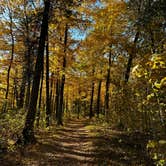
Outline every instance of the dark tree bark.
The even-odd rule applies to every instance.
[[[6,112],[7,106],[7,101],[9,92],[10,82],[10,73],[14,57],[14,50],[15,44],[13,30],[13,19],[12,12],[9,7],[8,7],[10,22],[10,29],[11,43],[11,55],[9,65],[7,72],[6,88],[5,101],[3,109],[3,112]]]
[[[49,96],[50,102],[50,122],[51,124],[51,120],[53,117],[54,104],[53,100],[54,102],[54,73],[51,74],[50,87],[50,92]]]
[[[23,108],[24,105],[26,110],[27,109],[28,109],[30,94],[31,78],[31,47],[32,43],[31,43],[30,39],[29,22],[30,24],[27,12],[27,4],[28,3],[24,2],[24,11],[25,15],[24,22],[23,21],[24,25],[23,29],[24,28],[25,29],[24,36],[25,40],[24,41],[25,48],[24,59],[23,74],[22,81],[20,89],[19,99],[18,108]],[[28,85],[26,88],[26,84],[28,83]],[[26,91],[26,95],[25,97],[25,93]]]
[[[27,60],[27,66],[26,64],[27,68],[27,71],[26,69],[27,72],[26,71],[27,74],[27,87],[26,96],[25,103],[25,107],[27,110],[29,105],[30,99],[30,95],[31,91],[30,93],[31,87],[31,74],[32,70],[31,67],[32,69],[31,65],[32,67],[31,62],[32,64],[31,59],[31,55],[30,46],[28,43],[28,47]]]
[[[68,100],[69,96],[68,91],[67,93],[66,100],[65,109],[67,113],[69,109],[68,107],[69,103],[69,98]]]
[[[106,81],[106,85],[105,100],[105,112],[106,120],[108,118],[109,106],[109,95],[110,81],[110,76],[111,62],[111,50],[109,54],[108,64],[107,75]]]
[[[97,97],[97,108],[96,109],[97,117],[99,117],[100,109],[100,104],[101,90],[102,80],[99,80],[98,86]]]
[[[81,97],[81,90],[79,85],[78,92],[78,98],[76,103],[77,115],[78,120],[80,116],[80,115],[81,107],[80,109],[81,105],[81,100],[80,95]]]
[[[46,54],[46,126],[47,128],[50,124],[51,113],[50,106],[50,98],[49,87],[50,89],[49,84],[49,41],[47,36]]]
[[[59,103],[58,115],[57,124],[59,125],[63,125],[63,121],[62,118],[63,114],[64,100],[64,94],[65,78],[65,74],[63,73],[62,75],[60,89],[60,93],[59,98],[60,96]],[[68,35],[68,27],[67,23],[65,28],[64,43],[64,50],[63,65],[63,72],[65,72],[66,64],[66,51],[67,47]]]
[[[93,106],[94,92],[94,82],[92,82],[91,93],[90,107],[89,118],[91,119],[93,116]]]
[[[18,71],[17,68],[15,72],[14,85],[14,100],[16,101],[16,105],[18,105],[19,99],[18,86],[18,82],[17,78],[18,76]]]
[[[59,95],[60,91],[60,83],[59,79],[57,79],[56,84],[56,95],[55,99],[56,107],[56,114],[55,112],[56,116],[56,120],[58,120],[58,116],[59,106],[59,97],[60,93]]]
[[[94,84],[95,86],[93,79],[92,81],[91,90],[91,94],[90,105],[89,116],[90,120],[93,116],[93,107],[94,93]],[[95,70],[93,67],[92,76],[94,76]]]
[[[41,75],[43,67],[43,61],[44,55],[45,43],[48,32],[48,23],[49,15],[50,1],[48,0],[46,0],[43,14],[43,18],[41,28],[41,30],[39,42],[38,52],[37,56],[35,69],[34,74],[32,89],[31,94],[30,103],[27,114],[24,128],[22,133],[23,137],[23,143],[26,144],[35,142],[34,129],[34,123],[35,119],[37,102],[39,89]]]
[[[134,43],[131,53],[130,53],[127,65],[127,67],[125,75],[125,82],[127,83],[129,79],[130,75],[130,73],[132,65],[133,59],[136,55],[136,44],[138,40],[139,36],[139,32],[137,32],[134,39]]]
[[[22,108],[23,108],[24,100],[25,93],[26,81],[26,73],[24,69],[23,74],[22,83],[21,84],[19,96],[19,100],[18,105],[17,105],[19,109]]]
[[[43,81],[44,77],[44,68],[43,68],[41,80],[40,86],[40,90],[39,94],[40,92],[39,97],[39,102],[37,110],[36,121],[36,127],[39,127],[39,124],[41,111],[42,97]]]

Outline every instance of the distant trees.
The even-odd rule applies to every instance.
[[[63,119],[64,115],[70,116],[75,113],[79,119],[80,115],[87,116],[91,119],[94,117],[102,118],[111,124],[115,123],[121,126],[125,129],[132,130],[139,129],[144,131],[149,130],[153,127],[156,131],[160,128],[164,128],[165,124],[165,77],[164,73],[165,67],[165,38],[166,33],[165,28],[165,3],[161,0],[157,1],[151,0],[110,1],[106,0],[100,1],[76,1],[72,0],[68,1],[62,0],[53,1],[49,0],[41,1],[30,1],[22,0],[18,1],[4,0],[0,2],[0,37],[0,92],[1,112],[8,113],[8,110],[22,110],[27,114],[24,128],[22,133],[26,144],[35,140],[34,133],[34,127],[49,126],[54,124],[63,125]]]

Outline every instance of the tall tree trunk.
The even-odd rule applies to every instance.
[[[106,84],[105,99],[105,115],[106,119],[108,119],[109,105],[109,95],[110,81],[110,76],[111,62],[111,50],[109,54],[108,65],[107,73]]]
[[[51,116],[50,113],[51,115],[50,104],[50,100],[49,87],[50,89],[49,84],[49,41],[47,36],[46,54],[46,126],[47,128],[50,124],[50,120]]]
[[[78,120],[80,116],[81,107],[80,109],[81,105],[81,96],[80,98],[81,94],[81,89],[79,85],[78,90],[78,97],[77,98],[79,99],[75,100],[78,102],[76,102],[77,116]]]
[[[22,133],[23,135],[23,140],[24,144],[32,143],[35,142],[34,129],[34,124],[36,112],[36,108],[38,96],[40,82],[41,74],[43,67],[44,54],[45,44],[46,39],[48,32],[48,22],[49,16],[50,0],[46,0],[43,14],[43,18],[41,28],[41,30],[39,42],[38,52],[37,56],[35,69],[34,74],[32,89],[31,95],[29,109],[28,107],[28,112],[26,118],[25,125]]]
[[[11,55],[9,65],[7,72],[7,78],[6,83],[7,81],[6,88],[5,101],[3,109],[3,112],[6,112],[7,106],[7,101],[9,92],[10,82],[10,73],[14,57],[14,46],[15,48],[14,43],[15,45],[14,41],[13,26],[13,18],[10,8],[8,7],[9,12],[10,24],[10,29],[11,43],[12,44],[11,47]]]
[[[138,40],[139,36],[139,31],[138,31],[135,36],[134,41],[134,43],[131,53],[130,53],[127,65],[127,67],[125,75],[125,82],[127,83],[129,79],[130,75],[130,73],[132,65],[133,58],[136,56],[136,44]]]
[[[24,69],[23,74],[22,83],[21,84],[19,96],[18,108],[21,109],[19,108],[23,108],[24,100],[25,93],[26,81],[27,74],[25,70]]]
[[[30,93],[31,87],[31,69],[32,71],[31,67],[32,69],[31,64],[31,55],[30,46],[28,43],[28,48],[27,63],[27,89],[26,94],[25,105],[25,109],[28,109],[29,104],[30,100],[30,95],[31,91]]]
[[[94,92],[94,80],[92,80],[91,90],[91,94],[90,105],[89,116],[90,120],[93,116],[93,106]],[[92,71],[92,76],[94,76],[95,71],[94,67]]]
[[[100,104],[101,90],[102,80],[99,80],[98,86],[97,97],[97,108],[96,109],[97,117],[99,117],[100,109]]]
[[[25,51],[24,61],[25,61],[23,72],[22,85],[21,83],[19,101],[18,108],[23,108],[24,104],[24,100],[25,102],[25,108],[28,109],[29,102],[28,103],[27,100],[29,101],[30,94],[30,83],[31,85],[30,80],[31,74],[30,70],[31,71],[30,67],[31,68],[30,64],[31,62],[31,50],[30,52],[31,48],[30,45],[29,28],[29,21],[27,13],[27,4],[28,3],[24,2],[24,6],[25,20],[24,19],[25,25],[25,36],[24,34],[25,40],[24,42],[26,50]],[[26,94],[26,98],[25,99],[26,84],[28,81],[28,85]]]
[[[93,116],[93,106],[94,92],[94,82],[92,82],[91,93],[90,107],[89,118],[91,119]]]
[[[63,121],[62,118],[63,114],[64,94],[65,78],[65,74],[63,73],[62,75],[60,90],[60,93],[59,98],[60,96],[59,103],[58,118],[57,124],[59,125],[63,125]],[[67,47],[68,35],[68,26],[67,23],[65,28],[64,43],[64,50],[63,65],[63,71],[64,73],[65,72],[66,64],[66,51]]]
[[[30,96],[31,84],[31,73],[32,69],[30,68],[32,68],[31,63],[31,56],[32,58],[31,53],[32,53],[31,49],[32,43],[30,41],[30,37],[29,24],[29,20],[27,12],[27,4],[25,0],[24,10],[25,10],[26,21],[25,19],[26,25],[26,43],[25,41],[27,49],[26,64],[26,70],[27,76],[26,80],[28,84],[27,85],[26,93],[25,104],[25,109],[28,109],[29,104],[30,100]]]
[[[41,111],[42,97],[43,81],[44,77],[44,68],[43,68],[41,81],[39,82],[41,82],[40,85],[40,90],[39,94],[40,92],[39,97],[39,104],[37,109],[36,122],[36,127],[39,127],[39,124]]]
[[[51,74],[50,88],[49,101],[50,99],[50,124],[51,122],[51,121],[53,118],[54,102],[53,103],[54,97],[54,92],[53,94],[54,88],[54,73]]]
[[[16,102],[16,105],[18,105],[19,100],[18,87],[18,80],[17,79],[18,75],[18,71],[16,68],[15,72],[14,85],[14,98]]]
[[[55,100],[56,106],[56,111],[55,116],[56,114],[56,119],[58,122],[58,116],[59,106],[59,102],[60,88],[60,82],[59,77],[56,82],[56,97],[55,98],[56,102]]]
[[[69,110],[68,106],[69,102],[69,95],[67,90],[66,101],[65,108],[67,114]]]

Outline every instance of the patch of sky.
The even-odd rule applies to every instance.
[[[85,31],[83,31],[77,28],[73,28],[69,30],[72,38],[75,40],[84,40],[86,38],[87,32]]]
[[[78,28],[74,28],[70,29],[70,32],[72,39],[80,41],[85,39],[86,37],[89,33],[89,32],[93,30],[93,27],[89,27],[85,30],[82,30]],[[103,8],[104,6],[104,4],[99,0],[97,0],[96,3],[89,7],[92,9],[99,8]],[[83,14],[82,15],[83,22],[84,20],[86,23],[86,20],[92,23],[93,22],[94,24],[94,21],[92,17],[90,15],[87,19],[87,16]]]

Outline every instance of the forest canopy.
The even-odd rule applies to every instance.
[[[6,138],[10,138],[17,134],[16,143],[27,144],[35,142],[35,131],[40,128],[48,128],[51,126],[63,126],[65,119],[73,117],[77,118],[88,117],[92,122],[95,119],[116,129],[131,132],[149,133],[160,140],[165,138],[166,134],[166,11],[166,5],[165,0],[53,0],[1,0],[0,3],[0,148]]]

